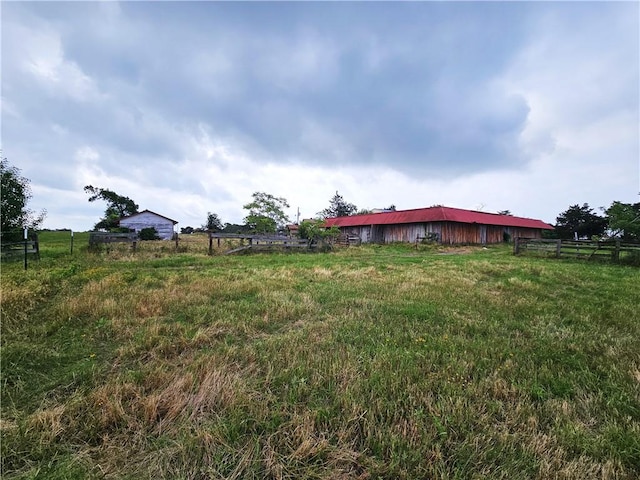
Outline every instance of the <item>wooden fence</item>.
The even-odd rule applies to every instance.
[[[582,240],[540,239],[523,238],[517,237],[514,240],[514,255],[530,252],[559,258],[567,256],[577,257],[590,259],[597,258],[609,259],[617,263],[623,257],[627,255],[631,256],[640,255],[640,243],[624,242],[617,240],[594,241]]]
[[[353,245],[356,246],[361,245],[362,241],[361,236],[354,234],[344,233],[340,235],[336,240],[336,244],[344,247],[348,247]]]
[[[39,243],[36,235],[35,240],[24,240],[17,242],[2,242],[0,249],[0,255],[2,260],[10,260],[23,257],[26,255],[34,255],[38,259],[40,258]]]
[[[137,243],[139,240],[138,234],[134,232],[130,233],[95,232],[90,232],[89,237],[89,245],[90,249],[94,249],[103,244],[120,243],[129,243],[132,245],[132,249],[135,251]]]
[[[213,255],[213,244],[216,239],[218,248],[221,246],[221,240],[228,240],[232,239],[240,241],[240,246],[223,252],[225,254],[230,254],[248,250],[254,250],[263,251],[289,249],[308,249],[312,247],[307,240],[294,237],[258,234],[226,234],[209,232],[209,255]]]

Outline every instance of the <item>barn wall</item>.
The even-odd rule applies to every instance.
[[[516,236],[531,238],[542,238],[541,230],[535,229],[489,225],[467,224],[462,224],[448,223],[447,230],[448,235],[443,241],[443,243],[456,244],[494,244],[504,242],[506,239],[511,240]]]
[[[525,228],[475,224],[468,224],[447,222],[442,225],[441,243],[448,244],[490,244],[501,243],[505,241],[505,233],[510,241],[515,237],[518,236],[529,238],[541,238],[542,234],[540,229],[535,229]]]
[[[424,237],[426,231],[425,224],[416,223],[418,224],[407,224],[387,225],[381,226],[382,234],[382,241],[385,243],[400,242],[414,243],[418,237]]]
[[[356,235],[360,238],[363,243],[367,243],[370,242],[371,234],[371,226],[365,226],[340,227],[341,233],[346,233],[350,235]]]
[[[511,241],[516,236],[531,238],[541,238],[541,230],[534,229],[475,224],[469,224],[450,222],[430,222],[428,223],[402,224],[346,227],[339,228],[343,232],[358,235],[363,243],[376,242],[387,243],[398,242],[413,243],[420,237],[425,237],[431,233],[437,233],[440,243],[453,245],[460,244],[492,244],[504,242],[506,233]]]
[[[120,226],[132,229],[138,232],[144,228],[154,227],[158,233],[159,237],[162,239],[170,240],[173,236],[174,230],[174,226],[172,222],[151,213],[145,212],[128,219],[124,219],[120,221]]]
[[[447,222],[441,222],[440,242],[443,244],[481,244],[481,239],[480,230],[478,225]]]
[[[474,224],[467,224],[448,222],[429,222],[427,223],[386,225],[380,227],[383,233],[382,239],[383,243],[400,242],[412,243],[421,237],[426,237],[429,233],[434,233],[438,234],[439,242],[445,244],[472,244],[495,243],[503,241],[503,229],[500,227],[494,231],[489,226]]]
[[[525,228],[511,227],[509,233],[511,236],[511,240],[515,237],[530,238],[538,238],[536,239],[542,238],[542,230],[536,229]]]

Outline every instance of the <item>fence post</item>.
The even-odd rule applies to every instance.
[[[74,238],[74,233],[72,229],[71,231],[71,236],[70,249],[70,253],[73,254]]]
[[[210,256],[213,255],[213,239],[210,232],[209,233],[209,248],[208,253]]]
[[[27,257],[27,246],[28,232],[28,228],[25,227],[24,230],[24,270],[26,271],[28,266]]]
[[[556,246],[556,258],[560,258],[561,256],[562,239],[557,239]]]
[[[519,238],[517,235],[514,240],[514,255],[518,255],[520,253],[519,246]]]
[[[621,244],[620,239],[616,239],[615,244],[615,248],[613,252],[613,261],[618,262],[619,260],[620,254],[620,250]]]

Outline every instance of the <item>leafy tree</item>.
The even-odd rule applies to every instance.
[[[324,227],[324,220],[318,219],[313,220],[305,220],[299,225],[298,235],[302,238],[308,240],[310,245],[326,239],[337,237],[340,233],[339,229],[336,225],[329,228]]]
[[[194,228],[190,226],[186,226],[188,227],[183,227],[182,226],[180,234],[191,234],[194,232]]]
[[[614,201],[610,207],[605,210],[607,218],[609,230],[611,231],[612,235],[620,237],[624,240],[640,240],[640,203],[631,204]]]
[[[256,192],[252,195],[253,201],[243,206],[244,210],[248,210],[248,214],[243,221],[256,233],[274,233],[285,226],[289,221],[288,216],[284,213],[284,209],[290,207],[286,199],[262,192]]]
[[[568,239],[573,238],[577,234],[577,238],[588,238],[601,235],[605,232],[607,225],[607,220],[594,212],[586,202],[582,206],[576,205],[571,206],[557,217],[555,229],[559,237]]]
[[[35,215],[33,211],[28,208],[27,205],[32,196],[29,179],[22,176],[19,169],[9,164],[6,158],[0,160],[0,175],[1,179],[0,192],[0,231],[3,232],[14,229],[26,228],[37,228],[44,220],[46,216],[46,210],[42,210],[39,214]]]
[[[251,227],[245,224],[239,224],[225,223],[224,227],[221,231],[221,233],[237,234],[241,234],[248,233],[252,231]]]
[[[330,201],[330,206],[320,212],[320,216],[324,218],[331,218],[336,217],[349,216],[354,214],[358,211],[357,207],[353,204],[346,202],[341,195],[340,196],[337,190],[336,193]]]
[[[207,215],[207,219],[206,223],[202,227],[202,228],[209,231],[216,232],[222,231],[224,227],[218,215],[214,213],[208,212]]]
[[[94,227],[97,231],[102,229],[112,231],[118,229],[119,220],[123,217],[129,216],[138,213],[138,206],[133,200],[128,197],[122,196],[110,190],[89,185],[84,187],[84,191],[90,194],[89,203],[98,200],[106,201],[107,205],[104,216]]]

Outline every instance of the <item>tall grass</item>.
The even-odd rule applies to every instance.
[[[135,254],[123,248],[91,254],[79,248],[72,257],[60,237],[42,238],[42,260],[23,272],[20,265],[2,265],[2,467],[5,478],[635,478],[640,475],[640,272],[632,267],[511,256],[507,249],[414,249],[404,246],[367,246],[320,254],[263,254],[238,257],[206,256],[206,248],[174,252],[168,244],[144,244]]]

